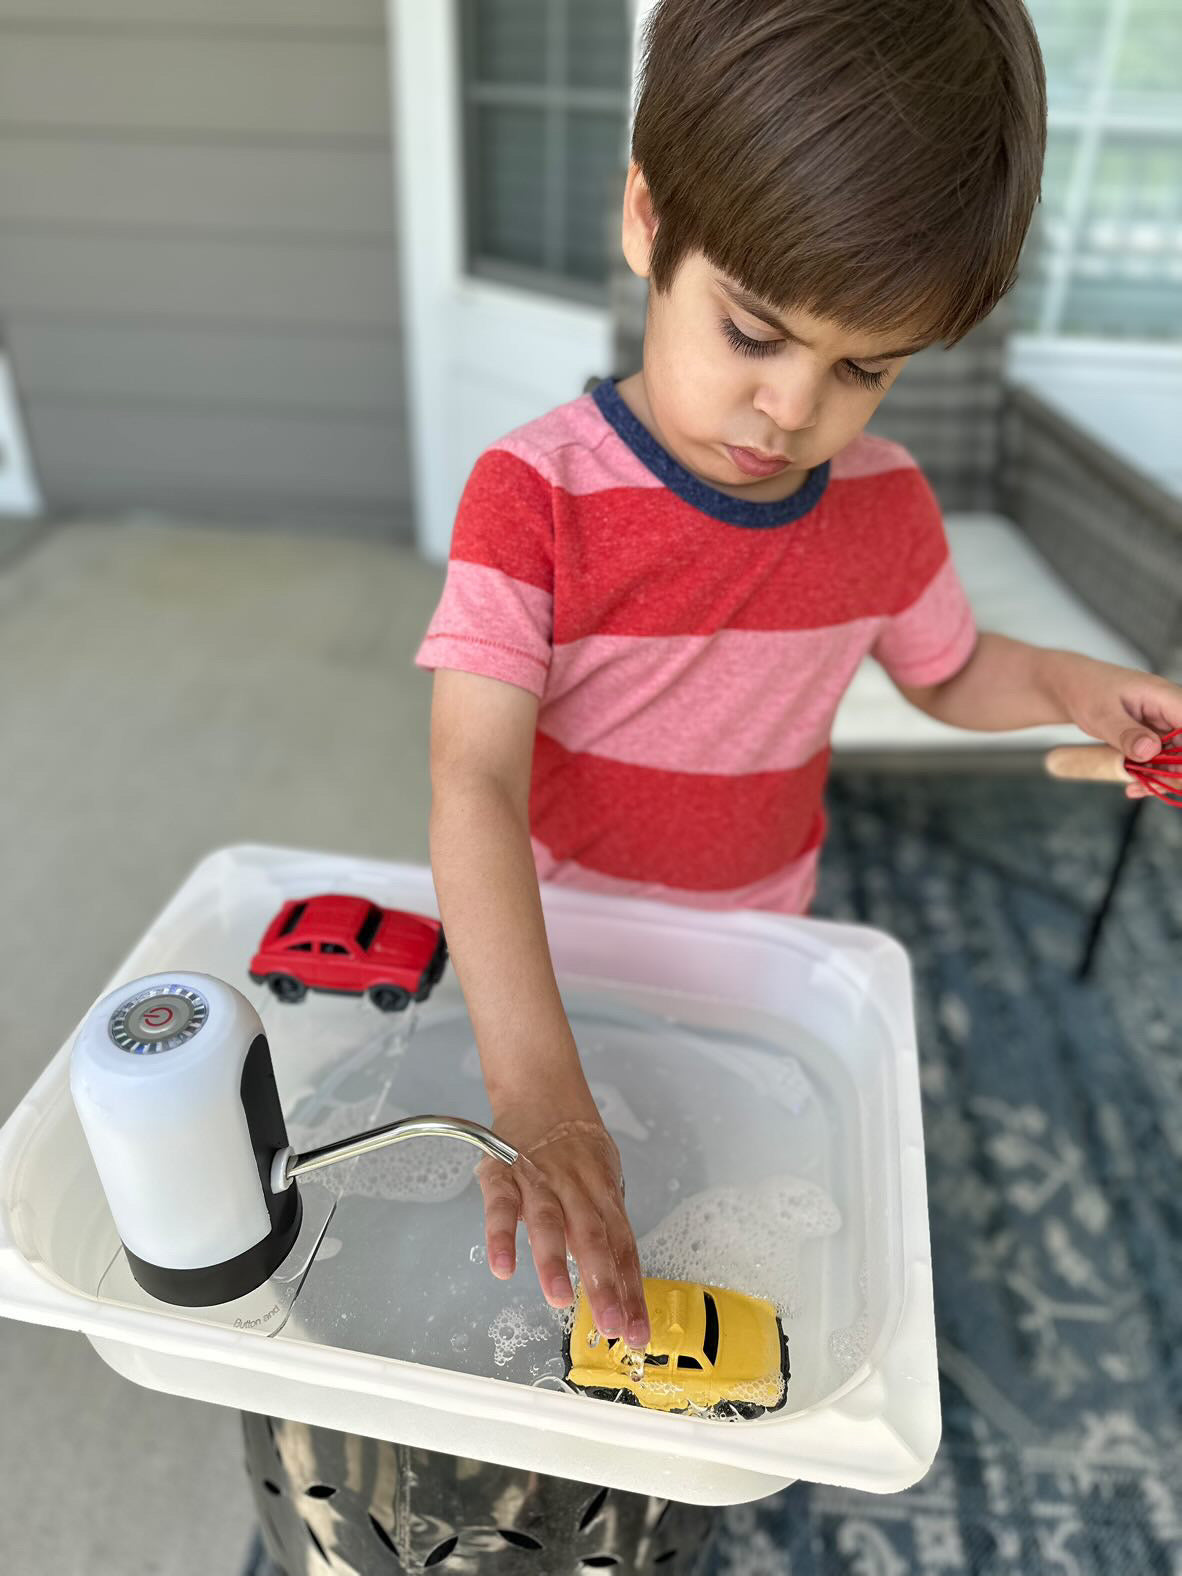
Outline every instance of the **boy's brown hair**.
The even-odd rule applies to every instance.
[[[631,153],[648,184],[658,225],[651,257],[651,281],[657,292],[667,291],[685,254],[695,251],[780,310],[800,308],[857,332],[880,334],[906,327],[917,340],[956,344],[1015,283],[1021,247],[1038,197],[1045,146],[1046,92],[1041,52],[1023,0],[659,0],[646,22]]]

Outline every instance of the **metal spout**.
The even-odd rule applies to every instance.
[[[486,1127],[463,1118],[430,1115],[406,1118],[296,1155],[289,1147],[277,1154],[272,1176],[274,1191],[284,1190],[298,1177],[321,1167],[360,1156],[391,1144],[418,1137],[440,1137],[453,1138],[470,1144],[509,1166],[519,1159],[519,1152]]]

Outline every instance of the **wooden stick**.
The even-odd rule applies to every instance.
[[[1045,757],[1045,770],[1054,777],[1084,781],[1113,782],[1129,783],[1135,780],[1124,768],[1122,755],[1111,747],[1099,745],[1064,746],[1051,749]]]

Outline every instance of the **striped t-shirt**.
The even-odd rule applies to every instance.
[[[975,622],[950,558],[938,503],[912,457],[896,443],[862,433],[782,502],[751,502],[714,489],[683,467],[653,438],[609,381],[493,443],[473,467],[457,511],[445,589],[416,659],[419,667],[460,669],[520,686],[540,698],[529,805],[535,860],[540,879],[703,907],[805,912],[812,897],[825,823],[822,801],[834,713],[863,656],[872,652],[893,678],[910,685],[936,684],[960,670],[975,646]]]

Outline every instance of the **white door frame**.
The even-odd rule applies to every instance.
[[[4,349],[0,345],[0,528],[7,519],[24,519],[41,515],[44,511],[44,503],[33,464],[10,363]]]
[[[401,265],[402,326],[416,537],[421,552],[436,563],[446,561],[456,504],[470,468],[481,451],[508,430],[579,394],[587,375],[610,372],[612,329],[610,311],[468,276],[463,263],[463,193],[457,0],[387,0],[396,211]]]

